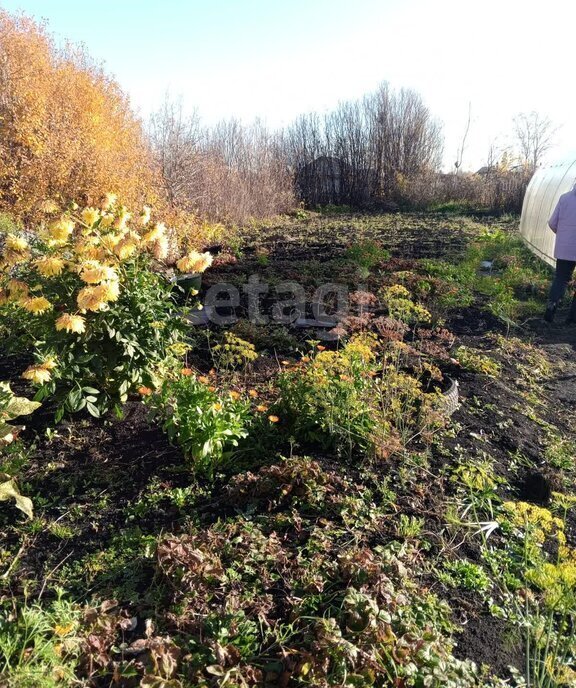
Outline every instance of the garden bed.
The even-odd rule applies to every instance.
[[[242,302],[234,309],[238,321],[226,327],[188,328],[193,347],[181,366],[221,394],[236,393],[255,418],[240,453],[210,476],[194,475],[190,461],[151,418],[152,401],[131,396],[122,419],[93,417],[82,411],[53,428],[50,401],[27,421],[27,428],[3,458],[5,471],[17,471],[19,487],[34,500],[35,519],[25,522],[8,502],[1,503],[0,579],[5,616],[38,604],[48,624],[40,634],[47,648],[37,661],[20,660],[20,686],[47,687],[64,659],[85,686],[371,686],[409,686],[411,671],[435,686],[500,686],[542,666],[525,655],[530,648],[512,600],[519,590],[503,587],[502,561],[489,553],[510,557],[506,577],[523,575],[512,548],[518,527],[503,505],[523,503],[551,512],[559,494],[574,495],[573,355],[576,329],[546,329],[535,320],[518,329],[491,308],[501,297],[482,293],[485,283],[441,280],[427,261],[414,261],[408,247],[400,259],[385,255],[386,245],[369,243],[385,231],[437,229],[442,219],[420,216],[293,221],[264,230],[257,240],[245,236],[244,253],[233,261],[223,256],[203,278],[203,294],[220,281],[242,286],[254,272],[272,284],[298,278],[310,303],[323,280],[344,282],[352,292],[380,294],[380,306],[371,307],[365,295],[352,301],[341,338],[319,344],[311,329],[274,324],[275,293],[262,300],[262,310],[271,320],[264,326],[249,321],[249,304]],[[457,380],[460,400],[451,417],[429,428],[409,430],[399,446],[359,441],[329,444],[339,433],[306,424],[305,409],[277,392],[306,384],[336,361],[344,393],[347,375],[353,378],[360,401],[386,377],[380,370],[365,378],[373,360],[365,348],[346,350],[346,342],[369,331],[409,349],[410,365],[430,365],[442,392]],[[441,246],[453,233],[458,254],[482,228],[463,218],[423,249],[424,259],[444,258]],[[28,391],[17,375],[27,361],[15,358],[3,360],[0,379],[10,379],[17,393]],[[576,547],[576,509],[567,509],[561,524],[567,546]],[[361,227],[369,236],[363,252],[349,254],[351,233]],[[432,322],[410,321],[416,306],[430,310]],[[543,551],[558,549],[557,530],[550,530]],[[404,330],[387,319],[396,309],[408,322]],[[60,588],[74,610],[64,613],[57,603]],[[414,378],[408,362],[392,372]],[[534,304],[515,302],[511,306],[523,314]],[[321,241],[323,231],[335,232],[335,241]],[[535,587],[530,593],[535,605],[541,593]],[[483,523],[498,523],[488,535]],[[322,410],[322,395],[313,401]]]

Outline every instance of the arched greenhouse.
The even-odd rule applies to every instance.
[[[571,190],[576,180],[576,159],[572,158],[562,162],[536,171],[527,188],[523,203],[520,225],[520,232],[528,247],[537,255],[551,265],[555,265],[554,252],[554,246],[555,236],[548,226],[548,221],[560,196],[564,193]]]

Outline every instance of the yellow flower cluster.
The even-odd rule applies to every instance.
[[[109,265],[103,264],[98,261],[93,260],[80,264],[80,277],[82,281],[88,284],[98,284],[105,281],[115,281],[119,279],[118,274],[115,268]]]
[[[20,303],[23,308],[34,315],[38,315],[42,314],[48,310],[51,309],[52,305],[45,297],[41,296],[37,297],[32,297],[24,298]]]
[[[511,501],[503,503],[503,508],[507,513],[512,524],[523,529],[529,527],[532,538],[540,545],[545,541],[547,535],[554,534],[559,534],[563,545],[564,539],[563,535],[564,527],[564,522],[559,518],[554,516],[548,509],[529,503],[521,501],[516,502]]]
[[[48,231],[48,245],[54,245],[63,244],[67,242],[75,227],[75,223],[71,218],[63,217],[49,225]]]
[[[431,313],[419,304],[413,302],[409,291],[402,285],[397,284],[381,289],[380,294],[387,307],[391,316],[396,319],[405,322],[429,322],[431,319]]]
[[[5,276],[0,290],[0,305],[17,306],[37,317],[49,312],[58,304],[58,311],[54,321],[55,330],[75,335],[84,335],[90,323],[85,313],[105,310],[120,297],[125,271],[124,263],[145,251],[161,262],[167,257],[169,245],[167,227],[161,222],[151,224],[152,209],[145,205],[131,226],[132,214],[123,206],[119,205],[115,194],[109,193],[98,208],[91,206],[81,209],[74,205],[71,210],[43,225],[38,232],[38,244],[32,249],[24,236],[12,232],[5,237],[3,251],[0,257],[0,277]],[[185,272],[203,272],[212,264],[212,255],[191,251],[178,261],[178,268]],[[38,385],[51,380],[50,366],[45,362],[30,366],[22,376]],[[27,284],[21,280],[9,279],[13,267],[27,264],[43,282]],[[46,212],[53,218],[58,209],[51,204],[46,206]],[[70,293],[71,275],[77,275],[77,287]],[[59,290],[59,278],[66,286]]]
[[[28,249],[29,247],[28,243],[25,238],[13,234],[9,234],[6,239],[6,249],[13,251],[22,252]]]
[[[567,605],[571,606],[575,604],[576,600],[576,558],[572,551],[572,556],[568,559],[559,562],[555,564],[545,562],[531,569],[526,572],[526,579],[531,583],[545,592],[545,601],[550,608],[557,609],[561,608]]]
[[[54,256],[47,255],[37,259],[34,263],[36,269],[41,276],[46,277],[58,276],[63,272],[65,265],[65,261],[61,258]]]
[[[96,224],[96,223],[100,218],[100,211],[92,207],[88,207],[83,209],[81,213],[81,217],[84,224],[89,228]]]

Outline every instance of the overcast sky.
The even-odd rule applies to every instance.
[[[197,110],[207,124],[233,116],[248,122],[257,116],[272,127],[285,125],[302,112],[330,110],[341,100],[359,97],[383,81],[417,90],[444,127],[446,168],[452,165],[464,131],[471,103],[472,120],[462,167],[473,170],[484,164],[491,142],[504,147],[512,141],[514,115],[535,110],[559,126],[550,162],[576,151],[576,90],[574,86],[576,31],[576,6],[567,0],[481,0],[477,2],[451,0],[0,0],[1,7],[46,19],[50,30],[61,40],[79,42],[116,77],[143,117],[156,109],[168,90],[173,97],[181,96],[186,110]]]

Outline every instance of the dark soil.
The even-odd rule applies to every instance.
[[[190,487],[190,474],[180,451],[171,446],[163,432],[150,421],[141,402],[131,401],[122,420],[78,417],[58,425],[57,434],[48,439],[43,431],[50,421],[49,410],[32,417],[21,439],[32,446],[29,461],[19,479],[24,493],[40,496],[37,505],[47,528],[29,533],[18,559],[18,577],[12,577],[8,593],[18,596],[31,581],[38,595],[57,583],[67,586],[78,601],[126,593],[119,601],[129,608],[132,602],[130,591],[142,603],[154,583],[154,562],[126,559],[118,561],[112,572],[90,573],[88,585],[79,570],[70,575],[70,565],[106,551],[119,538],[185,532],[191,523],[206,525],[239,510],[226,485],[200,486],[190,505],[180,508],[162,499],[140,514],[135,507],[144,497],[151,483],[161,488]],[[446,362],[442,372],[459,380],[461,405],[451,419],[459,431],[445,442],[445,449],[476,455],[480,449],[493,459],[495,471],[509,481],[501,496],[545,505],[565,478],[561,470],[544,464],[546,441],[541,422],[552,425],[562,437],[576,438],[576,327],[548,327],[534,320],[511,334],[542,349],[551,366],[552,374],[544,383],[545,396],[539,400],[538,422],[528,414],[519,389],[517,360],[495,354],[503,369],[497,379],[473,373]],[[338,262],[358,228],[339,222],[332,241],[303,243],[306,225],[289,237],[272,227],[260,242],[247,245],[243,261],[217,266],[204,277],[204,291],[220,281],[242,286],[253,271],[272,283],[297,278],[310,296],[321,283],[337,278],[355,287],[359,278],[349,266]],[[482,604],[458,606],[458,599],[444,591],[454,609],[454,618],[467,620],[457,637],[456,656],[488,665],[498,676],[509,676],[509,665],[523,671],[523,643],[504,622],[484,614]],[[410,492],[397,491],[396,510],[404,514],[424,517],[433,552],[444,529],[443,500],[452,487],[442,476],[451,456],[434,451],[429,469],[434,485],[412,484]],[[469,239],[465,226],[455,238],[454,230],[437,227],[433,234],[424,222],[400,238],[391,227],[369,227],[365,236],[376,237],[410,266],[410,258],[444,256],[447,243],[458,254]],[[264,351],[245,379],[246,386],[264,385],[281,367],[280,357],[293,353],[295,345],[306,351],[306,340],[314,337],[314,331],[269,327],[258,328]],[[494,351],[493,334],[506,334],[509,328],[478,302],[450,313],[446,326],[458,337],[455,344]],[[22,530],[14,524],[12,505],[0,502],[0,522],[4,527],[2,547],[15,552],[21,543]],[[22,357],[0,357],[0,379],[10,379],[16,392],[23,393],[27,388],[18,377],[26,362]],[[343,468],[333,459],[307,448],[326,474],[336,475]],[[374,487],[355,466],[343,470],[359,491]],[[207,347],[198,347],[193,364],[206,371],[212,366]],[[371,537],[375,545],[394,537],[392,521]],[[275,590],[275,603],[279,616],[290,591]],[[394,482],[403,468],[392,461],[386,466]],[[576,542],[576,520],[571,518],[567,533],[570,542]],[[511,467],[511,455],[524,456],[525,465]],[[263,312],[270,314],[275,299],[263,301]],[[236,312],[241,319],[248,314],[245,300]],[[63,535],[52,524],[70,525],[70,532]],[[472,546],[466,556],[475,561],[477,553]],[[265,501],[256,508],[269,514]],[[256,256],[264,248],[266,262]],[[193,335],[201,340],[199,327]],[[135,508],[127,518],[127,507]]]
[[[453,654],[461,659],[474,658],[478,665],[488,665],[498,676],[510,676],[509,667],[513,667],[522,672],[524,668],[524,641],[504,621],[487,615],[481,615],[469,620],[464,626],[462,631],[457,637],[457,644]]]

